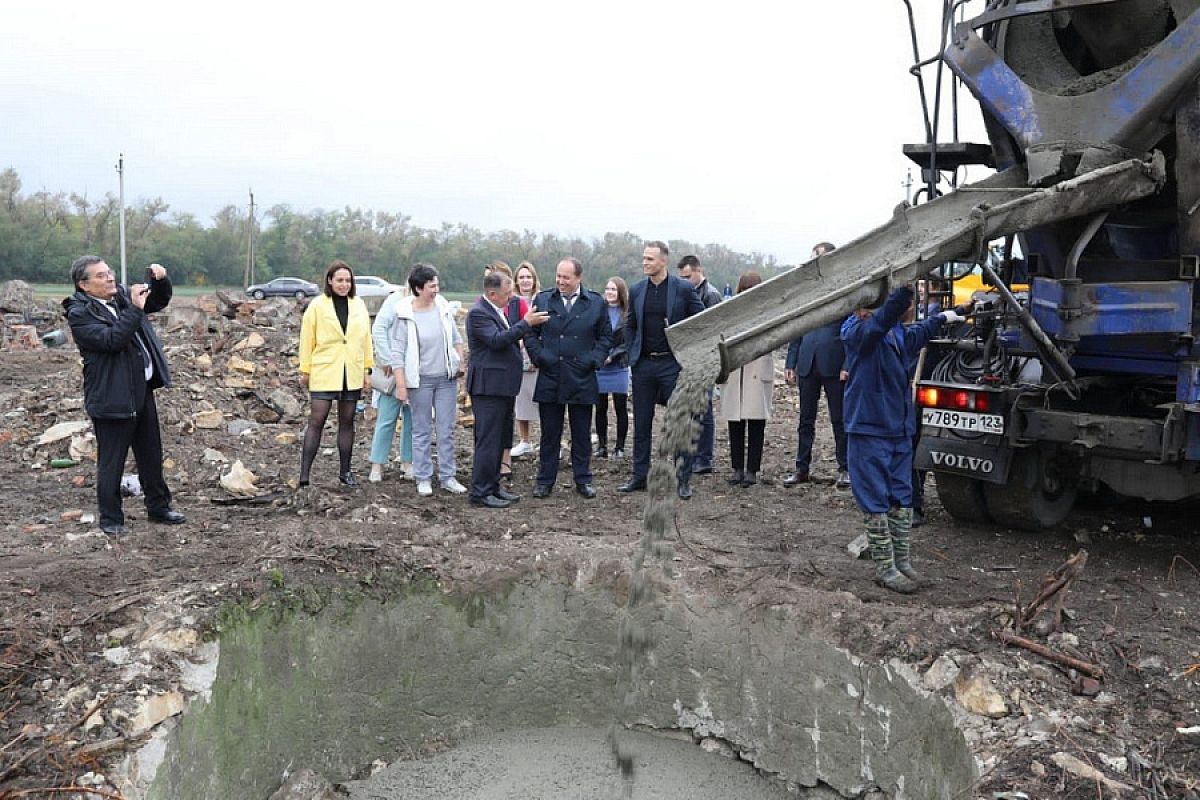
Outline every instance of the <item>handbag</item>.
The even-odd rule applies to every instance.
[[[386,375],[380,370],[372,370],[370,374],[370,384],[372,389],[386,395],[394,395],[396,387],[396,380],[394,371],[391,375]]]

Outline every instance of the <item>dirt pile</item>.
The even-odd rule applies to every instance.
[[[113,541],[96,531],[94,517],[94,442],[82,408],[80,362],[73,347],[0,353],[0,456],[6,466],[0,510],[0,791],[85,784],[109,792],[124,791],[114,765],[171,721],[212,667],[209,640],[243,611],[271,603],[314,604],[325,590],[350,588],[385,596],[415,573],[431,574],[448,585],[482,590],[514,572],[623,573],[636,543],[643,500],[614,491],[630,475],[627,461],[596,462],[597,501],[560,491],[542,502],[529,497],[535,465],[518,459],[514,489],[526,495],[519,505],[497,512],[473,509],[460,497],[418,498],[414,485],[387,472],[383,483],[339,489],[329,431],[307,495],[292,491],[307,403],[295,370],[300,308],[292,302],[212,298],[175,306],[157,319],[176,387],[159,393],[168,480],[188,523],[170,529],[148,525],[137,498],[126,499],[132,534]],[[782,610],[858,656],[888,660],[952,706],[985,769],[978,796],[1095,797],[1098,782],[1134,798],[1194,797],[1200,778],[1200,717],[1195,686],[1200,677],[1200,554],[1195,507],[1111,506],[1096,497],[1058,531],[1035,535],[956,525],[941,509],[930,487],[929,523],[915,533],[915,553],[933,585],[915,596],[900,598],[871,584],[869,566],[848,556],[845,545],[862,531],[851,496],[831,485],[836,473],[827,419],[819,419],[814,474],[828,480],[784,489],[778,479],[791,470],[796,442],[795,389],[779,384],[759,486],[732,489],[725,483],[725,440],[719,425],[717,474],[693,478],[696,499],[675,506],[662,540],[673,545],[671,579],[718,602]],[[994,631],[1013,630],[1047,576],[1086,546],[1087,564],[1020,635],[1103,670],[1100,678],[995,639]],[[220,482],[239,463],[254,476],[252,492],[232,493]],[[363,472],[372,426],[361,417],[356,430],[355,469]],[[458,429],[459,463],[470,464],[470,430]]]

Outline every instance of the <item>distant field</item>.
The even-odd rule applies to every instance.
[[[68,284],[33,284],[35,300],[61,300],[73,292],[72,286]],[[241,291],[241,287],[225,287],[209,286],[203,287],[174,285],[173,290],[173,295],[183,297],[193,297],[205,294],[211,294],[219,289],[225,289],[231,291]],[[471,302],[479,296],[476,292],[443,292],[447,300],[458,300],[466,303]]]

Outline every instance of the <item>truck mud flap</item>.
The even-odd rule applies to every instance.
[[[1010,448],[993,446],[947,438],[923,436],[914,455],[914,469],[954,473],[986,482],[1003,485],[1007,482],[1012,452]]]

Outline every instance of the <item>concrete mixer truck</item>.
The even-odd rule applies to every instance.
[[[989,143],[936,142],[936,126],[927,126],[927,140],[904,150],[921,167],[928,189],[920,205],[898,207],[892,219],[861,237],[668,330],[680,359],[719,359],[722,375],[818,326],[880,301],[895,282],[928,281],[930,297],[952,303],[954,281],[972,273],[987,285],[972,298],[968,320],[929,345],[915,389],[924,428],[914,464],[932,473],[941,504],[953,517],[1027,529],[1049,528],[1065,520],[1082,491],[1102,491],[1151,500],[1178,500],[1200,495],[1200,296],[1200,0],[991,0],[978,15],[949,26],[946,48],[933,60],[952,71],[980,104]],[[968,164],[996,169],[990,178],[944,190],[945,179]]]

